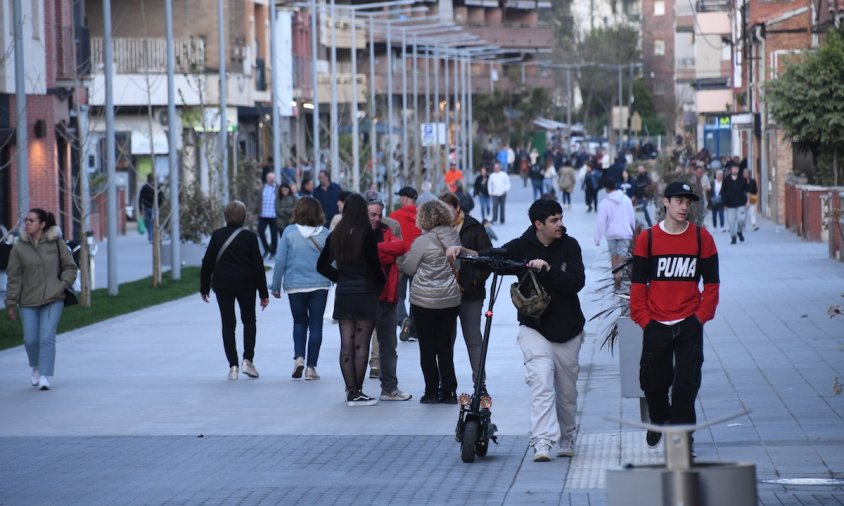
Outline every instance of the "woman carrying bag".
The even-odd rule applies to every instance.
[[[410,300],[418,334],[420,351],[420,361],[425,383],[425,391],[420,401],[424,404],[457,404],[456,392],[457,384],[453,361],[454,335],[461,299],[457,267],[449,263],[445,253],[449,247],[460,246],[460,236],[453,226],[454,215],[447,205],[440,200],[424,203],[417,211],[417,226],[424,232],[413,243],[410,251],[406,256],[401,270],[408,276],[412,276]]]
[[[77,267],[62,237],[61,230],[57,227],[54,215],[40,208],[32,208],[25,217],[23,230],[20,235],[20,240],[11,250],[7,273],[7,292],[5,302],[9,319],[17,320],[16,307],[20,308],[25,347],[31,369],[31,384],[41,390],[48,390],[50,386],[49,378],[53,376],[56,350],[55,344],[57,327],[65,304],[66,292],[76,279]]]
[[[246,205],[240,201],[232,201],[224,209],[226,226],[214,231],[202,262],[200,284],[201,299],[208,304],[210,291],[213,286],[221,315],[224,350],[229,364],[228,380],[238,380],[238,355],[235,336],[236,327],[235,302],[239,305],[244,337],[242,372],[253,379],[260,376],[253,363],[256,333],[255,295],[258,290],[262,310],[268,305],[269,299],[263,262],[259,248],[257,235],[243,227],[246,216]]]

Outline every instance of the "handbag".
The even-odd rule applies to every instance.
[[[65,298],[64,299],[64,307],[74,306],[78,304],[78,298],[76,294],[72,288],[68,287],[64,289]],[[58,269],[57,276],[60,281],[61,279],[61,270],[62,272],[60,247],[57,241],[58,260]]]
[[[518,315],[522,317],[532,318],[538,320],[550,304],[551,298],[545,290],[539,283],[533,270],[529,270],[520,278],[519,282],[512,284],[510,289],[511,299],[517,310]]]

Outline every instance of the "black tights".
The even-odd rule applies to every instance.
[[[340,366],[346,387],[347,395],[352,395],[361,391],[368,362],[370,341],[375,325],[375,320],[339,319],[339,325],[341,342],[340,355]]]

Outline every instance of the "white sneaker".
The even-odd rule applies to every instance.
[[[305,374],[305,380],[311,381],[320,380],[320,376],[317,372],[315,368],[316,367],[307,367]]]
[[[550,452],[551,448],[550,444],[543,440],[541,440],[534,445],[534,451],[533,462],[547,462],[551,460]]]
[[[573,457],[575,453],[574,450],[574,440],[570,437],[563,437],[560,443],[560,447],[557,453],[557,457]]]
[[[305,367],[304,358],[302,357],[297,357],[295,360],[294,369],[292,374],[292,378],[297,379],[301,378]]]
[[[49,390],[50,388],[50,384],[48,378],[45,376],[41,375],[38,380],[37,387],[41,390]]]
[[[237,366],[231,366],[228,375],[228,380],[237,380],[238,378],[239,371]]]
[[[380,396],[380,400],[387,401],[406,401],[411,399],[412,395],[408,393],[400,391],[398,389],[390,393],[382,392]]]
[[[258,378],[259,374],[253,364],[250,360],[244,359],[242,363],[242,372],[251,378]]]
[[[37,367],[33,367],[32,369],[31,382],[32,386],[38,386],[39,382],[40,374],[39,368]]]

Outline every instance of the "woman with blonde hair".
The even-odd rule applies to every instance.
[[[214,231],[202,262],[200,284],[201,299],[208,304],[210,289],[214,289],[222,321],[222,335],[225,353],[229,364],[228,380],[238,380],[238,355],[235,336],[236,327],[235,302],[239,305],[243,331],[243,353],[242,372],[253,379],[260,376],[253,363],[256,334],[255,292],[259,293],[262,311],[268,304],[269,299],[264,268],[256,234],[243,226],[246,218],[246,205],[240,201],[232,201],[224,207],[225,226]]]
[[[410,300],[417,329],[420,349],[420,361],[425,383],[425,391],[420,402],[424,404],[438,403],[457,404],[456,393],[457,384],[453,360],[453,339],[461,298],[457,267],[446,258],[447,247],[460,246],[460,239],[457,230],[452,226],[455,214],[444,202],[436,200],[423,204],[417,211],[417,225],[423,232],[413,243],[410,251],[406,256],[402,268],[406,276],[412,276]]]
[[[39,208],[32,208],[24,218],[24,227],[20,234],[20,241],[11,249],[7,270],[7,288],[5,304],[9,318],[14,321],[17,317],[16,310],[19,306],[25,347],[32,371],[31,384],[41,390],[50,389],[49,377],[53,376],[55,360],[57,327],[64,308],[65,290],[72,285],[76,277],[77,267],[64,241],[53,214]]]

